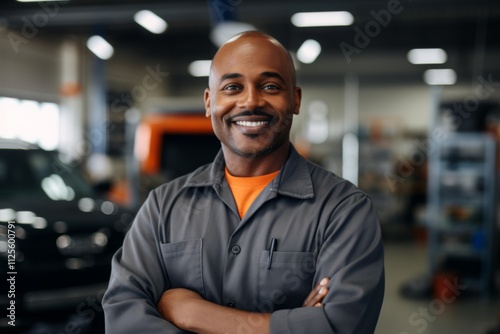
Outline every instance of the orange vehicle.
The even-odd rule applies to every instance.
[[[134,154],[139,163],[140,185],[141,198],[151,189],[162,183],[186,174],[194,170],[198,167],[212,161],[220,148],[220,143],[213,131],[210,119],[205,117],[204,112],[187,112],[148,114],[141,120],[136,132]]]

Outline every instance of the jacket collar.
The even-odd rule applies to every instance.
[[[309,169],[308,163],[296,150],[294,146],[290,143],[290,154],[285,164],[276,178],[272,181],[271,190],[281,195],[304,199],[310,198],[314,198],[314,191]],[[219,189],[225,181],[224,172],[225,160],[221,149],[216,156],[213,163],[208,165],[193,172],[189,177],[186,183],[185,187],[199,187],[212,186]]]

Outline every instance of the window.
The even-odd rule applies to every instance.
[[[34,100],[23,100],[14,98],[0,97],[0,138],[15,139],[19,139],[30,143],[37,144],[44,149],[49,150],[57,149],[59,142],[59,105],[54,103],[33,101]]]

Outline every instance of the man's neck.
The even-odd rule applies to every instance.
[[[289,145],[285,146],[263,156],[255,157],[243,157],[223,148],[227,171],[232,175],[240,177],[249,177],[269,174],[279,170],[285,163],[289,155]]]

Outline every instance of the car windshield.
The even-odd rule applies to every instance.
[[[13,197],[48,197],[53,200],[71,200],[92,195],[93,190],[91,186],[87,183],[77,168],[73,168],[65,164],[60,161],[56,152],[52,152],[40,150],[26,150],[4,149],[0,151],[0,199],[9,199]]]

